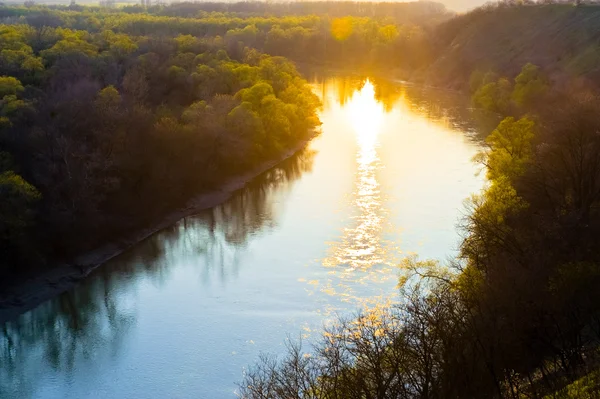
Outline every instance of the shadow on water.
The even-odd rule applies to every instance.
[[[259,232],[274,228],[277,222],[276,207],[283,199],[292,187],[295,181],[304,173],[311,171],[315,151],[306,148],[272,169],[259,176],[224,203],[195,215],[188,217],[150,237],[136,246],[134,250],[126,252],[108,267],[99,269],[102,273],[111,274],[118,270],[131,274],[146,273],[152,276],[156,283],[161,284],[167,278],[172,265],[181,263],[181,259],[188,259],[198,271],[201,279],[207,284],[216,278],[223,282],[237,274],[239,264],[238,260],[252,236]]]
[[[177,261],[187,257],[197,270],[201,280],[207,284],[214,278],[223,283],[237,275],[240,256],[253,235],[259,231],[272,228],[277,224],[274,206],[292,187],[294,183],[303,173],[311,171],[315,150],[305,149],[258,177],[224,203],[211,209],[183,219],[174,225],[157,233],[113,261],[101,267],[77,287],[5,324],[0,333],[0,397],[12,397],[11,392],[17,393],[18,397],[28,397],[34,388],[27,386],[35,380],[36,369],[47,366],[67,375],[71,372],[77,361],[84,360],[94,361],[95,356],[116,356],[127,337],[127,332],[136,324],[136,282],[149,278],[153,283],[161,285],[165,283]],[[102,355],[95,353],[97,347],[102,347]],[[43,358],[44,365],[38,363]]]

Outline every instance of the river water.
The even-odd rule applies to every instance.
[[[235,398],[236,382],[241,379],[244,368],[255,362],[261,352],[281,353],[288,338],[309,341],[318,336],[320,328],[337,317],[377,303],[395,300],[399,260],[410,254],[443,260],[455,254],[460,235],[455,227],[464,213],[463,200],[482,188],[483,180],[471,158],[479,150],[480,134],[464,100],[453,94],[370,79],[337,77],[313,80],[315,90],[323,99],[321,134],[305,150],[255,180],[222,205],[187,218],[154,235],[97,270],[77,287],[4,325],[0,337],[0,398]]]

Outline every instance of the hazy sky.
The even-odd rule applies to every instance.
[[[433,0],[433,1],[441,3],[445,5],[449,10],[456,11],[460,12],[469,10],[482,5],[490,0]]]
[[[423,0],[426,1],[432,1],[444,4],[448,10],[460,12],[464,12],[484,4],[491,0]],[[71,0],[37,0],[36,3],[47,4],[69,4]],[[98,4],[98,0],[75,0],[80,4]],[[4,3],[15,3],[22,4],[23,0],[8,0]],[[232,2],[243,1],[241,0],[203,0],[206,1],[219,1]],[[419,1],[417,0],[370,0],[373,1]],[[172,0],[162,0],[168,3]],[[358,0],[361,1],[370,1],[368,0]],[[286,2],[290,0],[282,0]],[[177,0],[180,1],[187,1],[185,0]]]

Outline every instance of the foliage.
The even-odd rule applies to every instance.
[[[600,371],[595,371],[585,376],[570,384],[556,393],[545,397],[544,399],[596,399],[600,397]]]
[[[331,25],[331,33],[333,37],[337,40],[342,41],[346,41],[352,34],[354,26],[354,22],[352,17],[344,17],[342,18],[337,18],[332,20]]]
[[[512,89],[511,83],[506,78],[502,78],[494,82],[487,83],[477,89],[473,96],[473,103],[477,106],[489,111],[502,113],[507,111],[509,108]]]
[[[600,22],[600,9],[592,1],[581,7],[573,7],[573,1],[551,0],[529,1],[506,0],[490,3],[445,21],[435,27],[432,36],[437,41],[433,57],[435,61],[427,71],[425,77],[430,84],[449,86],[461,89],[469,89],[470,74],[474,71],[495,71],[499,76],[514,77],[525,64],[532,63],[548,74],[554,82],[561,84],[575,79],[581,81],[587,88],[597,90],[600,82],[597,68],[599,57],[597,38],[597,27]]]
[[[537,100],[547,91],[548,85],[545,78],[540,71],[539,67],[528,62],[522,69],[519,75],[515,79],[515,86],[512,95],[513,101],[519,106],[530,106]]]
[[[23,91],[24,89],[20,81],[14,77],[8,76],[0,76],[0,97],[3,97],[11,95],[15,95]]]
[[[498,126],[486,139],[486,143],[490,146],[491,150],[486,156],[485,164],[487,168],[487,176],[490,181],[494,181],[503,176],[514,179],[524,173],[528,162],[530,162],[533,150],[532,143],[534,136],[534,122],[530,119],[526,117],[516,120],[512,117],[506,117]]]
[[[84,54],[92,57],[97,51],[106,51],[121,57],[134,51],[140,44],[136,38],[156,35],[177,36],[178,52],[201,53],[203,40],[210,39],[224,44],[230,56],[240,59],[245,47],[255,48],[269,54],[283,56],[297,60],[367,68],[383,68],[393,64],[395,68],[407,69],[424,67],[430,60],[432,46],[425,29],[428,23],[450,17],[442,7],[430,3],[423,5],[417,3],[405,4],[382,3],[358,8],[354,3],[304,3],[295,14],[290,10],[301,5],[288,5],[286,11],[278,10],[278,14],[265,14],[264,9],[252,14],[247,11],[220,12],[212,9],[224,7],[234,9],[237,5],[194,4],[185,6],[157,7],[146,10],[126,8],[112,11],[84,8],[80,11],[66,10],[59,7],[4,7],[4,13],[21,16],[21,20],[30,21],[29,31],[10,32],[11,27],[6,27],[6,36],[14,50],[25,51],[22,55],[11,57],[22,63],[29,54],[27,65],[34,67],[34,54],[27,48],[39,49],[44,47],[43,59],[54,59],[60,53]],[[85,39],[84,29],[91,34],[101,36],[91,42]],[[280,5],[270,4],[263,7],[279,9]],[[327,8],[326,14],[315,12],[321,8]],[[349,9],[349,13],[338,15],[342,9]],[[249,9],[259,4],[248,4]],[[36,38],[27,43],[29,37]]]
[[[253,399],[266,397],[333,398],[491,398],[597,397],[599,390],[594,373],[581,378],[597,365],[600,336],[600,293],[596,288],[600,282],[600,258],[597,249],[600,245],[600,128],[598,120],[600,103],[596,97],[572,97],[546,85],[546,79],[537,67],[527,64],[515,79],[514,90],[510,81],[491,73],[472,73],[474,102],[492,111],[522,116],[506,116],[485,140],[489,148],[475,158],[485,166],[488,184],[482,193],[471,198],[461,228],[464,234],[458,257],[447,268],[435,261],[418,262],[414,257],[404,261],[399,285],[401,296],[399,303],[376,310],[377,318],[367,311],[350,320],[340,319],[304,357],[297,346],[280,360],[264,358],[247,373],[240,387],[242,397]],[[370,321],[367,328],[363,327],[365,319]]]
[[[492,72],[484,73],[478,70],[474,71],[471,75],[469,83],[472,94],[472,101],[474,105],[488,111],[499,113],[505,115],[513,113],[517,110],[533,110],[546,99],[549,87],[549,85],[546,77],[537,66],[527,62],[522,68],[521,71],[514,79],[514,87],[507,78],[497,78],[495,73]]]
[[[34,187],[12,171],[5,171],[0,174],[0,251],[4,261],[13,261],[20,256],[19,250],[29,249],[25,241],[25,235],[27,230],[34,222],[34,212],[35,206],[40,198],[40,194]]]
[[[37,190],[20,176],[11,171],[5,171],[0,176],[0,193],[2,193],[2,206],[0,211],[2,223],[1,235],[4,239],[12,230],[25,228],[31,221],[32,217],[31,212],[28,206],[41,198]]]
[[[0,250],[9,255],[0,259],[0,272],[6,271],[8,265],[22,265],[29,261],[28,253],[37,251],[45,258],[67,257],[98,244],[117,231],[134,228],[185,202],[192,195],[220,184],[224,180],[278,157],[308,138],[319,123],[317,112],[320,105],[307,83],[287,59],[269,56],[248,48],[229,46],[222,36],[242,42],[262,33],[264,37],[278,18],[232,18],[214,16],[201,20],[205,35],[195,36],[198,19],[139,14],[89,8],[74,10],[33,6],[28,8],[0,7],[0,12],[14,12],[22,16],[15,24],[0,25],[0,150],[4,181],[5,206]],[[284,19],[280,20],[286,29],[300,23],[314,23],[310,17]],[[128,211],[134,207],[141,208],[136,217]]]

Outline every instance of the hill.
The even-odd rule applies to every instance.
[[[432,43],[436,59],[426,72],[426,80],[433,84],[461,88],[467,87],[471,72],[477,70],[492,71],[504,76],[515,76],[524,64],[530,62],[539,66],[557,83],[563,83],[572,78],[582,79],[596,87],[600,87],[600,5],[578,6],[563,4],[509,6],[502,4],[483,7],[466,14],[460,15],[439,25],[432,33]]]

